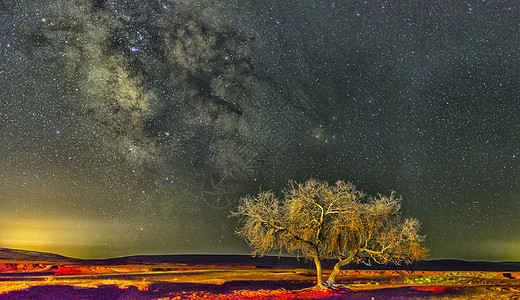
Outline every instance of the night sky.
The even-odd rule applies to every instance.
[[[248,246],[234,234],[238,219],[228,217],[242,196],[265,190],[280,192],[289,180],[351,181],[367,194],[388,194],[393,190],[403,197],[403,215],[420,219],[432,258],[456,258],[472,260],[520,260],[520,4],[508,0],[424,1],[155,0],[141,1],[0,0],[0,247],[47,251],[75,257],[100,258],[138,254],[248,254]]]

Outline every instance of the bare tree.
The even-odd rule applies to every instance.
[[[315,262],[317,274],[317,289],[325,289],[327,285],[332,286],[341,266],[353,261],[362,262],[374,261],[378,263],[395,262],[403,260],[420,258],[425,253],[422,244],[423,238],[417,234],[418,221],[410,219],[400,224],[399,211],[400,199],[396,199],[393,194],[389,197],[370,198],[365,204],[362,200],[366,197],[363,193],[357,190],[353,184],[339,181],[333,187],[324,182],[311,179],[304,183],[290,182],[289,188],[284,193],[284,197],[281,201],[271,192],[261,192],[255,197],[250,196],[242,198],[237,211],[233,215],[242,217],[244,226],[236,232],[248,242],[253,251],[253,255],[263,256],[273,249],[286,250],[290,253],[298,253]],[[335,257],[338,261],[326,284],[323,283],[322,276],[321,260]]]

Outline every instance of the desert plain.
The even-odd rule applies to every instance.
[[[7,249],[0,249],[0,299],[290,299],[486,299],[520,299],[520,263],[467,262],[454,260],[424,261],[409,265],[368,266],[362,265],[347,265],[337,278],[338,288],[322,291],[309,289],[315,284],[315,271],[311,263],[292,257],[272,257],[254,258],[244,255],[195,255],[137,256],[98,260],[80,260],[47,253]],[[324,261],[324,279],[330,272],[333,262]]]

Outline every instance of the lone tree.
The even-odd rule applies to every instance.
[[[400,220],[400,198],[396,198],[394,192],[389,196],[366,197],[362,192],[357,190],[353,184],[339,181],[332,187],[326,182],[311,179],[304,183],[290,182],[289,186],[284,192],[284,198],[280,200],[271,191],[259,193],[256,197],[248,196],[241,199],[238,210],[231,215],[242,217],[243,226],[236,232],[248,242],[254,255],[262,256],[275,249],[301,254],[306,258],[314,261],[316,267],[317,279],[316,289],[325,289],[329,286],[334,286],[334,281],[342,266],[352,262],[369,264],[373,262],[381,264],[392,262],[397,263],[402,261],[409,262],[426,257],[427,251],[422,244],[425,238],[418,234],[419,222],[414,219]],[[327,282],[323,283],[321,263],[322,259],[334,259],[338,260]]]

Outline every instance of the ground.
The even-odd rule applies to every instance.
[[[307,289],[315,284],[315,274],[313,268],[294,268],[286,266],[256,265],[231,263],[227,264],[189,263],[141,262],[119,261],[87,264],[73,261],[59,262],[12,262],[0,260],[0,299],[256,299],[454,299],[520,299],[520,272],[480,271],[432,271],[410,270],[344,270],[338,277],[337,284],[341,287],[335,290],[319,291]]]

